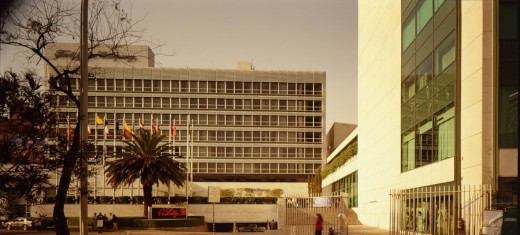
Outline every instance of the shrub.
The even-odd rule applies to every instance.
[[[358,146],[357,145],[357,138],[350,143],[330,162],[324,167],[322,173],[321,171],[321,175],[323,179],[330,174],[334,172],[338,168],[342,166],[349,160],[356,155],[357,155]]]

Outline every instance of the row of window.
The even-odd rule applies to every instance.
[[[110,91],[133,92],[192,93],[207,93],[230,94],[259,94],[282,95],[314,95],[321,96],[323,93],[323,87],[322,83],[298,83],[276,82],[253,82],[231,81],[211,81],[167,80],[124,79],[100,78],[89,78],[89,91]],[[71,85],[74,90],[78,88],[78,79],[74,79]]]
[[[189,120],[195,126],[199,126],[254,127],[322,127],[323,118],[320,116],[302,116],[268,115],[214,114],[161,114],[139,113],[126,114],[118,113],[109,113],[101,114],[89,113],[88,122],[93,129],[96,122],[96,115],[100,118],[107,121],[110,129],[116,129],[115,125],[118,121],[121,129],[124,121],[131,129],[135,129],[139,128],[139,120],[143,123],[146,129],[150,129],[151,121],[153,116],[155,125],[165,130],[170,126],[175,124],[178,130],[185,128]],[[59,121],[64,124],[71,123],[75,123],[76,112],[59,112]]]
[[[314,168],[319,167],[319,164],[286,163],[219,163],[203,162],[199,163],[195,162],[194,165],[194,173],[214,173],[237,174],[249,173],[254,174],[312,174]]]
[[[231,146],[227,147],[221,146],[193,146],[190,153],[195,159],[200,158],[256,158],[287,159],[296,159],[317,160],[321,160],[321,148],[303,147],[257,147]],[[106,146],[99,145],[95,147],[99,156],[105,153],[105,156],[114,156],[114,150],[116,153],[122,153],[122,146],[104,145]],[[177,146],[173,148],[171,154],[177,155],[186,156],[187,152],[186,145],[182,146]]]
[[[402,44],[403,48],[402,57],[401,121],[401,170],[404,172],[451,157],[455,156],[455,128],[456,66],[456,19],[457,11],[455,1],[451,0],[440,1],[432,0],[420,0],[418,1],[408,1],[409,5],[403,10],[404,14]]]
[[[402,137],[403,142],[402,151],[402,170],[406,171],[435,162],[443,160],[455,156],[455,114],[453,106],[451,106],[435,114],[433,119],[429,119],[417,125],[417,127],[405,132]]]
[[[337,192],[343,192],[348,194],[349,195],[348,200],[349,198],[349,208],[356,207],[358,206],[358,172],[356,171],[336,181],[330,185],[325,189],[326,191]]]
[[[267,99],[243,99],[207,98],[203,97],[197,98],[159,97],[124,97],[102,96],[88,96],[88,102],[90,107],[95,107],[102,108],[106,107],[110,108],[114,107],[137,108],[172,109],[184,109],[235,110],[250,110],[273,111],[300,111],[313,112],[322,110],[322,100],[289,100]]]
[[[446,0],[419,0],[414,10],[410,14],[406,20],[403,26],[402,35],[402,51],[404,51],[408,48],[415,38],[432,18],[434,14],[441,6]]]
[[[230,130],[192,130],[190,138],[197,142],[239,142],[276,143],[322,143],[321,132],[316,132],[278,131],[280,130],[272,131],[252,131]],[[109,130],[110,133],[106,134],[104,130],[102,128],[94,130],[92,135],[89,135],[88,140],[95,141],[121,139],[123,135],[123,130],[121,129],[114,134],[112,129]],[[175,141],[185,141],[188,139],[187,130],[176,130]],[[168,129],[162,129],[161,134],[167,137],[165,140],[166,142],[170,135]],[[64,136],[66,131],[67,130],[62,130]]]
[[[406,102],[417,94],[424,90],[425,93],[423,98],[429,98],[452,82],[455,68],[453,67],[450,71],[444,72],[455,62],[455,40],[454,33],[452,33],[430,54],[426,57],[423,61],[419,62],[412,74],[408,75],[402,84],[402,103]],[[404,75],[408,72],[404,66],[403,71]],[[414,61],[409,62],[413,63]]]

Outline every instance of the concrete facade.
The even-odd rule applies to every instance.
[[[358,189],[359,205],[355,210],[360,221],[365,225],[389,229],[390,194],[391,189],[413,189],[430,186],[455,184],[456,178],[456,158],[460,157],[461,186],[489,184],[499,189],[497,176],[518,177],[518,156],[517,149],[499,149],[497,141],[497,102],[496,31],[496,1],[457,1],[460,16],[457,34],[458,64],[456,107],[458,123],[456,127],[456,157],[451,157],[406,171],[402,170],[401,87],[403,78],[401,68],[402,19],[403,9],[410,1],[376,0],[359,1],[358,92],[358,127],[347,139],[358,138],[358,155],[322,181],[324,188],[349,174],[358,170]],[[330,161],[338,153],[334,152],[326,158]]]

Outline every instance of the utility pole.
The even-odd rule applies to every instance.
[[[80,108],[79,112],[80,138],[80,146],[85,149],[88,139],[87,133],[88,123],[88,39],[88,0],[81,0],[81,22],[80,51],[81,55],[80,62],[80,70],[81,74],[80,85]],[[88,224],[87,220],[88,212],[88,176],[87,172],[88,166],[87,155],[85,152],[81,155],[80,174],[80,235],[88,235]]]

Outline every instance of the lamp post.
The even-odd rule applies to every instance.
[[[82,0],[81,5],[81,26],[80,47],[81,45],[80,52],[81,52],[80,65],[81,80],[80,85],[80,107],[79,114],[80,136],[79,134],[80,142],[80,146],[85,147],[88,139],[87,133],[88,123],[88,57],[87,53],[88,45],[88,0]],[[88,193],[87,156],[84,152],[81,156],[80,185],[80,235],[88,235],[88,224],[87,220],[88,212],[88,206],[87,202],[88,198]]]

